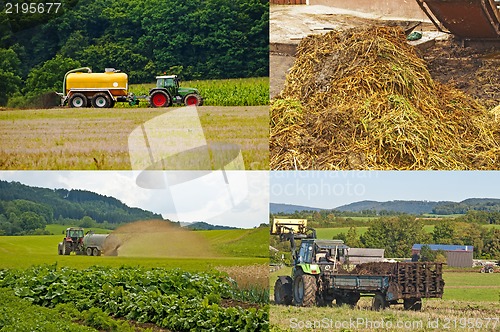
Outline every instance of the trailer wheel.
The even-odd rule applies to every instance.
[[[373,297],[372,304],[372,310],[377,311],[379,311],[384,309],[389,306],[388,305],[383,294],[379,293],[378,293]]]
[[[412,298],[408,299],[404,299],[403,304],[405,310],[421,311],[422,307],[422,302],[420,298]]]
[[[279,277],[275,283],[274,294],[274,298],[275,304],[287,305],[291,305],[293,300],[293,293],[292,286],[293,280],[288,276],[284,277]]]
[[[98,93],[94,95],[92,99],[92,106],[96,108],[109,108],[111,104],[110,97],[105,93]]]
[[[166,92],[162,91],[156,91],[151,94],[150,99],[150,103],[152,107],[168,107],[170,103],[170,97]]]
[[[100,256],[101,254],[100,250],[97,248],[93,248],[93,256]]]
[[[88,247],[86,250],[86,255],[88,256],[92,256],[92,248]]]
[[[493,273],[494,272],[494,268],[493,267],[489,267],[487,270],[487,273]]]
[[[196,94],[192,93],[194,94],[189,94],[184,97],[184,104],[187,106],[201,106],[202,102],[202,99],[200,95]]]
[[[75,93],[70,97],[69,102],[69,106],[72,108],[79,108],[86,107],[88,103],[88,99],[87,98],[84,94],[79,93]]]
[[[307,307],[316,305],[316,298],[317,288],[316,277],[312,275],[304,274],[300,274],[295,277],[294,283],[294,297],[295,305],[299,306],[303,306]]]

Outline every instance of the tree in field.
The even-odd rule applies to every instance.
[[[453,244],[454,240],[455,230],[455,224],[450,221],[443,221],[436,225],[433,230],[432,235],[434,243],[439,244]]]
[[[428,243],[431,239],[430,235],[424,231],[422,223],[411,216],[405,215],[387,218],[382,218],[374,221],[366,233],[361,236],[360,240],[364,247],[371,248],[384,248],[387,257],[410,257],[411,253],[411,247],[416,243]]]
[[[52,59],[47,61],[40,66],[31,70],[26,81],[25,93],[35,94],[50,91],[58,91],[62,92],[63,79],[66,72],[76,68],[81,67],[80,63],[70,58],[64,58],[58,54]]]
[[[19,74],[20,61],[16,53],[13,49],[9,48],[10,49],[0,49],[0,106],[6,105],[9,97],[15,93],[19,91],[22,81]]]

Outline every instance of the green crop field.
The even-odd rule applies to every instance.
[[[267,330],[268,318],[268,264],[267,249],[268,228],[204,231],[192,231],[173,227],[165,230],[151,228],[133,232],[126,226],[113,232],[113,236],[123,240],[116,256],[57,255],[57,244],[63,239],[62,231],[67,227],[62,225],[49,225],[46,229],[56,235],[20,236],[0,236],[0,299],[3,305],[0,309],[0,331],[14,331],[21,326],[24,330],[71,331],[160,331],[159,326],[172,331],[183,330],[197,330],[210,327],[220,331],[230,325],[237,330],[258,331]],[[80,324],[60,327],[60,315],[68,321]],[[105,233],[110,231],[94,229]]]
[[[352,309],[347,306],[317,307],[309,308],[275,305],[271,305],[270,312],[271,331],[296,331],[297,329],[307,331],[371,331],[375,330],[400,331],[404,330],[419,331],[498,331],[500,327],[500,274],[483,274],[476,272],[448,272],[444,271],[443,277],[445,284],[443,299],[434,299],[424,300],[422,312],[405,311],[401,306],[393,306],[380,312],[370,311],[371,297],[361,298],[356,308]],[[291,274],[291,268],[284,268],[270,274],[270,295],[274,290],[274,283],[278,275],[287,275]],[[304,324],[314,324],[316,322],[316,327],[308,328]],[[379,328],[373,328],[373,323],[379,323]],[[380,322],[390,323],[382,328]],[[474,328],[467,329],[468,322]],[[397,324],[402,324],[398,329]]]
[[[60,108],[56,109],[10,110],[0,111],[0,168],[5,169],[27,170],[31,169],[44,170],[64,169],[93,170],[97,169],[108,170],[116,169],[125,170],[131,169],[128,141],[128,136],[132,131],[145,122],[163,114],[170,112],[173,108],[145,108],[81,109]],[[231,143],[240,147],[245,165],[245,169],[269,169],[268,129],[269,117],[268,106],[204,106],[197,108],[200,121],[207,143]]]
[[[203,106],[250,106],[269,105],[269,77],[261,77],[259,78],[246,78],[218,80],[202,80],[181,82],[181,87],[197,88],[204,100]],[[154,82],[149,84],[131,84],[130,91],[137,95],[148,95],[150,89],[156,86]],[[116,106],[127,107],[127,104],[121,103]],[[140,105],[147,107],[145,102]]]

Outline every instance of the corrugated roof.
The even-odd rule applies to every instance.
[[[455,251],[473,251],[473,246],[459,245],[452,245],[432,244],[428,244],[432,251],[433,250]],[[422,246],[426,245],[424,244],[414,244],[412,248],[412,250],[420,250]]]

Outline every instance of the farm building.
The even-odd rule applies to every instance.
[[[384,253],[385,249],[360,248],[349,248],[348,251],[349,263],[355,265],[363,263],[372,262],[379,262],[384,260]]]
[[[472,267],[473,263],[473,246],[459,245],[451,245],[431,244],[427,246],[429,246],[431,250],[442,250],[446,252],[448,266],[453,267]],[[412,248],[412,261],[417,260],[421,249],[424,244],[414,244]]]

